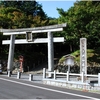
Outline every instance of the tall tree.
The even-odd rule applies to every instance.
[[[16,0],[17,1],[1,1],[0,6],[4,5],[2,6],[7,7],[13,7],[19,9],[24,12],[27,16],[30,15],[35,16],[39,15],[37,16],[41,16],[42,19],[46,19],[47,17],[47,16],[43,10],[41,5],[37,2],[35,0],[33,1],[29,0],[31,1],[22,1],[24,0],[20,1]]]
[[[30,27],[43,26],[48,24],[48,18],[44,11],[43,11],[42,7],[38,2],[34,1],[25,1],[21,0],[23,1],[19,1],[15,0],[17,1],[1,1],[0,4],[1,12],[0,12],[2,15],[1,14],[1,20],[2,20],[4,24],[2,25],[7,25],[3,27],[3,26],[1,27],[5,28],[7,26],[12,27],[12,26],[12,22],[14,25],[15,22],[15,25],[13,27],[14,28],[19,28]],[[10,25],[9,26],[7,22],[9,22]],[[2,19],[5,19],[5,21],[3,20]]]
[[[79,47],[79,39],[83,37],[87,38],[89,40],[88,44],[88,48],[93,48],[92,44],[93,46],[94,44],[94,48],[98,45],[99,47],[100,43],[99,40],[100,34],[99,36],[100,30],[99,31],[100,23],[100,18],[99,20],[100,14],[100,3],[96,2],[95,4],[93,1],[78,1],[76,2],[75,2],[74,6],[69,9],[68,11],[64,11],[63,9],[57,9],[60,15],[59,22],[59,23],[66,22],[67,24],[67,28],[65,30],[66,34],[65,35],[66,41],[71,45],[71,49],[76,49]],[[73,44],[73,48],[72,47]]]
[[[23,12],[19,10],[19,9],[11,7],[5,7],[7,8],[4,7],[0,8],[0,10],[1,22],[0,26],[3,28],[17,28],[22,27],[26,27],[29,25],[25,26],[25,23],[27,23],[27,18],[25,14],[23,13],[21,13]]]

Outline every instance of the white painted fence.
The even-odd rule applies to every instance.
[[[52,80],[50,79],[56,80],[58,74],[59,75],[65,75],[66,77],[66,82],[71,82],[70,77],[71,76],[73,76],[77,78],[77,77],[80,78],[81,83],[86,83],[87,78],[86,80],[87,77],[93,78],[97,78],[98,80],[98,86],[100,86],[100,73],[97,74],[99,75],[94,75],[86,74],[86,75],[82,72],[81,74],[71,73],[70,74],[67,70],[67,73],[63,73],[57,72],[54,70],[54,72],[52,72],[46,71],[46,68],[43,68],[43,79],[48,79],[47,73],[48,75],[49,73],[53,74],[53,77],[49,79]],[[89,82],[91,80],[88,80],[88,84]],[[77,81],[78,83],[78,78]],[[76,81],[75,82],[76,84]]]

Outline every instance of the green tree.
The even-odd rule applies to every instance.
[[[21,28],[31,27],[42,26],[47,25],[49,20],[47,16],[43,10],[42,8],[42,4],[41,6],[38,2],[34,1],[19,1],[15,0],[17,1],[0,1],[0,14],[2,14],[1,17],[1,21],[2,21],[1,25],[3,28],[7,28],[7,27],[8,26],[9,26],[8,28]],[[2,22],[3,23],[3,27],[2,24]],[[5,27],[4,25],[6,25]]]
[[[97,45],[100,45],[99,37],[100,37],[99,35],[100,31],[99,29],[100,25],[100,18],[99,20],[100,14],[100,3],[96,2],[95,4],[93,1],[79,1],[75,2],[73,7],[72,7],[67,11],[62,10],[64,9],[57,9],[60,15],[59,19],[59,23],[66,22],[67,24],[67,28],[65,30],[65,34],[66,42],[68,42],[70,46],[70,51],[74,51],[74,50],[79,48],[79,39],[83,37],[88,38],[86,39],[90,42],[88,42],[88,48],[93,48],[93,44],[94,45],[94,49]]]
[[[13,7],[19,9],[23,12],[28,16],[29,15],[36,16],[38,16],[36,15],[41,16],[42,19],[46,19],[47,17],[47,16],[43,10],[41,5],[37,2],[35,0],[33,1],[25,1],[21,0],[23,1],[19,1],[15,0],[17,1],[1,1],[0,6],[4,5],[2,6],[7,7]]]
[[[27,21],[27,18],[24,13],[23,13],[18,9],[11,7],[6,7],[8,8],[3,7],[1,8],[0,9],[0,17],[1,15],[0,20],[1,21],[0,26],[3,28],[7,28],[5,29],[10,28],[15,28],[22,27],[26,27],[24,23]],[[25,19],[26,19],[26,20],[25,21]]]

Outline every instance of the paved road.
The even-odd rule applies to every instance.
[[[10,77],[10,78],[6,76],[0,75],[0,99],[96,99],[96,100],[98,99],[99,100],[100,96],[100,94],[91,93],[79,91],[69,89],[58,87],[51,86],[42,84],[41,83],[37,83],[33,82],[20,79],[18,79]]]

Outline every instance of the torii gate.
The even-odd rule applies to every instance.
[[[11,45],[9,47],[8,63],[7,68],[8,73],[8,77],[10,77],[10,75],[11,69],[13,65],[14,51],[14,45],[17,44],[23,44],[38,43],[48,43],[48,71],[53,71],[54,69],[54,59],[53,61],[54,55],[53,46],[53,42],[64,42],[64,37],[57,37],[53,38],[53,34],[50,32],[62,31],[64,26],[65,27],[66,27],[66,23],[62,24],[48,26],[40,27],[33,28],[29,28],[15,29],[1,29],[1,32],[3,32],[3,35],[11,35],[10,40],[4,40],[3,39],[2,44],[6,45],[7,44]],[[48,34],[48,38],[41,38],[33,39],[32,34],[37,33],[44,33],[42,32],[47,32]],[[17,34],[21,35],[22,34],[26,34],[26,39],[19,39],[15,40],[15,35],[19,35]],[[51,75],[48,76],[51,77]]]

